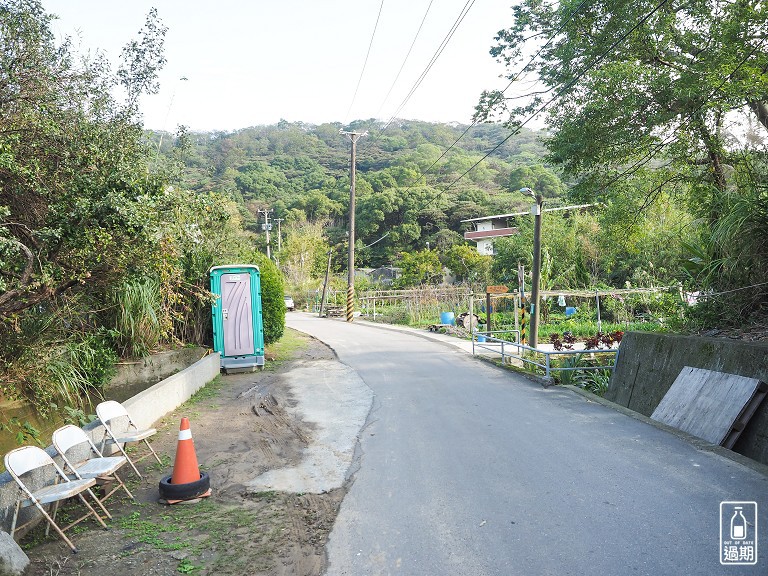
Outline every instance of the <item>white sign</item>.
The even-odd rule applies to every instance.
[[[756,565],[758,560],[758,518],[757,503],[750,501],[722,501],[720,505],[720,564],[725,565]]]

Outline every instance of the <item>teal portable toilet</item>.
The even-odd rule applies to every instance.
[[[221,354],[221,366],[227,373],[253,371],[258,367],[263,367],[265,362],[260,275],[259,266],[246,264],[216,266],[210,269],[211,292],[216,296],[212,309],[214,351]]]

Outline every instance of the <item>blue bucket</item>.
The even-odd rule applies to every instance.
[[[576,314],[577,310],[577,308],[575,307],[566,307],[565,312],[566,317],[569,317]]]
[[[454,312],[441,312],[440,317],[440,323],[442,324],[455,325],[455,317]]]
[[[477,338],[477,342],[486,342],[486,338],[484,335],[480,334],[478,334]]]

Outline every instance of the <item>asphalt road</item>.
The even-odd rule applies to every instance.
[[[361,435],[353,482],[341,508],[328,545],[329,575],[368,576],[376,575],[612,575],[768,575],[768,477],[717,454],[700,450],[674,435],[559,387],[548,388],[478,360],[455,348],[411,334],[291,312],[286,323],[329,344],[343,363],[354,369],[375,395],[372,409]],[[720,566],[720,501],[756,501],[758,505],[758,564],[754,566]]]

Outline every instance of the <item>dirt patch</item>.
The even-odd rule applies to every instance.
[[[116,493],[107,503],[113,519],[107,532],[90,522],[69,532],[79,552],[73,555],[54,535],[45,538],[40,526],[22,542],[31,561],[27,575],[102,575],[106,569],[121,576],[171,575],[182,573],[206,575],[320,575],[325,567],[325,544],[344,495],[344,488],[321,494],[294,494],[275,492],[246,493],[244,483],[271,469],[299,463],[311,430],[307,424],[293,418],[284,408],[294,402],[285,386],[281,386],[281,373],[300,363],[315,359],[335,359],[332,351],[314,339],[290,331],[276,351],[278,361],[269,363],[267,371],[227,376],[206,387],[189,402],[158,423],[153,446],[165,463],[161,466],[149,458],[138,465],[145,479],[138,482],[125,466],[121,475],[136,498],[135,502]],[[180,417],[189,417],[200,468],[210,473],[213,496],[198,503],[167,506],[157,504],[159,478],[170,473],[175,455]]]

